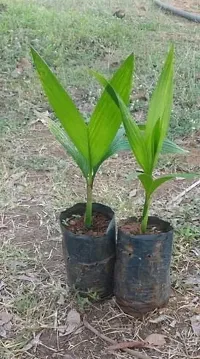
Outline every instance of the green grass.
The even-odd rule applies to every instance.
[[[0,120],[0,132],[7,132],[10,128],[17,131],[19,127],[24,127],[33,116],[33,109],[43,110],[49,107],[44,100],[35,71],[29,70],[20,75],[15,72],[17,62],[22,58],[28,58],[31,62],[29,47],[30,43],[38,50],[68,89],[80,88],[86,94],[97,97],[97,85],[90,77],[87,70],[92,67],[110,76],[114,69],[112,63],[119,62],[133,51],[136,56],[136,69],[135,88],[137,92],[142,87],[147,94],[151,94],[171,40],[175,42],[176,48],[176,69],[174,107],[171,128],[171,135],[176,136],[187,134],[200,126],[199,113],[200,82],[197,78],[200,71],[199,48],[199,25],[188,23],[166,15],[152,5],[151,1],[144,1],[146,10],[140,18],[139,2],[126,1],[117,3],[97,0],[92,2],[88,2],[76,0],[66,1],[61,0],[51,1],[33,0],[29,2],[22,0],[6,0],[2,1],[7,5],[6,11],[0,12],[0,49],[1,57],[0,70],[2,74],[2,85],[0,89],[0,101],[1,105]],[[127,16],[122,20],[116,18],[111,15],[119,3],[125,10]],[[142,103],[141,108],[146,112],[147,104]]]
[[[120,61],[133,51],[136,56],[135,92],[144,92],[147,97],[151,94],[171,40],[174,40],[176,47],[176,69],[174,107],[172,117],[171,136],[187,135],[200,126],[199,115],[200,81],[196,80],[200,73],[199,44],[199,26],[164,14],[152,5],[151,0],[142,0],[147,10],[141,13],[140,1],[74,0],[0,0],[7,5],[6,11],[0,11],[0,150],[1,154],[0,167],[0,236],[0,270],[5,288],[0,303],[0,311],[7,311],[14,315],[11,336],[4,340],[0,338],[0,359],[27,358],[32,354],[21,353],[22,348],[38,333],[45,328],[49,328],[50,334],[58,335],[55,329],[55,318],[59,317],[57,325],[66,325],[66,315],[70,307],[75,305],[66,287],[66,278],[61,249],[58,215],[59,211],[75,202],[82,202],[84,198],[84,182],[77,168],[67,156],[65,160],[62,151],[41,122],[35,122],[38,112],[42,113],[50,109],[43,95],[36,73],[32,68],[26,68],[22,74],[16,73],[16,66],[20,59],[25,57],[31,62],[29,44],[34,45],[69,90],[87,119],[99,93],[96,82],[90,77],[87,70],[91,67],[109,76]],[[178,194],[178,189],[171,186],[171,190],[159,195],[159,200],[153,201],[152,212],[172,221],[176,230],[173,267],[174,280],[179,291],[182,284],[182,276],[186,275],[189,261],[191,272],[198,269],[198,259],[192,250],[198,247],[199,229],[199,198],[197,190],[191,193],[191,198],[185,197],[183,203],[172,210],[167,205],[168,201]],[[116,158],[106,162],[95,183],[94,196],[95,200],[108,204],[115,210],[118,217],[137,214],[143,203],[142,194],[136,181],[125,180],[131,172],[135,171],[134,162],[128,157],[124,159]],[[90,312],[103,313],[82,298],[77,295],[75,300],[80,311],[90,307]],[[147,111],[147,101],[139,99],[130,105],[132,113]],[[161,159],[160,169],[176,170],[179,162],[170,157],[167,162]],[[112,14],[118,6],[125,8],[126,15],[123,20],[114,18]],[[186,315],[180,321],[181,325],[189,325],[187,333],[191,333],[190,322]],[[136,197],[129,198],[129,193],[134,189],[138,190]],[[80,353],[85,348],[85,342],[80,339]],[[116,308],[105,310],[114,317]],[[193,301],[186,296],[185,303]],[[190,335],[188,334],[188,348],[190,348]],[[172,307],[170,314],[174,316],[174,307]],[[36,356],[43,359],[42,352]],[[94,356],[99,355],[99,346]],[[72,341],[72,346],[76,347],[76,341]],[[27,280],[26,276],[30,276],[33,280]],[[122,325],[121,318],[118,326]]]

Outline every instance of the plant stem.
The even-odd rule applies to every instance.
[[[93,181],[91,178],[87,180],[87,200],[86,204],[85,221],[84,220],[86,228],[90,228],[92,225],[92,195],[93,185]]]
[[[150,199],[150,195],[149,197],[146,193],[145,197],[145,201],[143,211],[142,218],[141,229],[142,233],[145,233],[147,229],[148,219],[149,213]]]

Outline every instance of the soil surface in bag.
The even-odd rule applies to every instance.
[[[69,218],[67,220],[64,224],[67,230],[71,231],[75,234],[85,234],[93,236],[103,236],[106,232],[110,222],[110,218],[109,218],[105,215],[96,212],[92,217],[92,224],[91,228],[86,228],[84,221],[84,215],[82,216],[76,215],[72,216]]]
[[[121,221],[119,226],[120,230],[127,234],[136,235],[138,235],[143,234],[141,230],[141,219],[138,220],[134,218],[128,218],[130,219],[123,220]],[[162,228],[164,227],[159,224],[160,223],[152,224],[149,223],[146,231],[144,234],[155,234],[164,233],[168,231],[168,228]]]

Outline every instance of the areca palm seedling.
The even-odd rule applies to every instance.
[[[60,123],[49,120],[49,127],[51,131],[76,163],[80,169],[86,181],[87,192],[87,196],[86,204],[79,203],[60,214],[60,223],[63,236],[62,244],[67,273],[68,283],[83,293],[88,290],[97,293],[101,297],[105,297],[111,295],[113,291],[113,278],[115,258],[115,225],[114,212],[108,207],[97,203],[93,203],[92,198],[92,193],[95,176],[101,164],[109,157],[123,149],[131,149],[123,133],[123,129],[119,129],[122,119],[119,107],[105,90],[100,97],[88,123],[85,122],[83,117],[68,94],[45,62],[37,52],[32,48],[32,56],[42,84],[49,101]],[[132,82],[134,63],[134,58],[132,53],[124,62],[112,77],[110,83],[120,96],[126,106],[128,105]],[[102,225],[98,226],[101,232],[96,232],[94,224],[95,218],[94,213],[102,215],[108,220],[102,232]],[[165,152],[172,152],[176,146],[168,140],[166,140],[162,149]],[[81,221],[81,227],[76,230],[71,226],[72,222],[78,223],[78,217],[82,219],[84,215],[84,229]]]
[[[173,63],[174,57],[174,48],[172,46],[169,52],[163,69],[151,99],[147,116],[147,120],[144,126],[138,125],[132,117],[126,105],[121,97],[108,81],[104,77],[97,73],[93,72],[98,81],[105,86],[108,92],[120,109],[125,130],[129,145],[138,164],[141,168],[142,173],[138,173],[138,177],[144,189],[145,195],[145,200],[141,222],[141,233],[145,233],[147,229],[148,218],[149,214],[149,209],[152,197],[155,191],[164,183],[178,177],[189,179],[199,175],[192,173],[171,173],[167,175],[156,178],[154,178],[154,171],[158,163],[159,157],[163,150],[167,152],[177,154],[182,152],[182,150],[172,142],[165,140],[169,127],[173,95],[173,79],[174,67]]]
[[[86,181],[87,191],[87,201],[85,217],[85,225],[89,228],[92,224],[92,194],[94,179],[99,167],[106,159],[117,151],[119,151],[120,143],[116,143],[116,141],[112,144],[121,123],[121,114],[115,103],[111,100],[109,95],[105,90],[100,98],[91,116],[89,123],[87,124],[71,98],[59,82],[48,66],[35,49],[31,48],[32,56],[45,92],[52,107],[62,127],[52,121],[49,122],[50,129],[58,140],[72,157],[80,169]],[[130,55],[114,75],[111,81],[112,85],[120,94],[126,104],[128,104],[133,76],[133,70],[134,62],[133,55]]]
[[[131,146],[123,134],[123,129],[119,129],[121,122],[121,114],[118,107],[113,101],[105,89],[99,100],[91,116],[89,123],[87,124],[71,98],[62,86],[54,74],[53,74],[48,66],[35,49],[31,48],[32,56],[42,84],[51,106],[60,122],[60,124],[49,119],[49,127],[51,131],[63,146],[68,154],[72,157],[80,169],[86,181],[87,191],[87,195],[85,219],[85,225],[89,228],[92,224],[92,193],[95,176],[101,164],[112,155],[122,150],[129,150]],[[132,84],[134,65],[134,58],[132,53],[125,61],[113,76],[110,83],[120,96],[126,107],[128,103]],[[163,153],[173,152],[176,150],[180,152],[184,151],[166,138],[162,148]]]
[[[92,195],[94,180],[97,172],[101,164],[110,156],[120,149],[121,141],[114,140],[121,123],[121,113],[106,91],[104,91],[97,103],[88,123],[85,122],[84,118],[77,108],[73,101],[45,62],[37,52],[32,48],[32,55],[38,73],[45,92],[59,122],[49,121],[49,128],[78,166],[85,178],[87,190],[86,199],[86,203],[78,203],[71,207],[60,213],[60,223],[62,234],[62,244],[67,273],[67,281],[71,288],[75,288],[80,293],[92,293],[92,298],[95,297],[105,298],[113,294],[113,279],[115,259],[115,237],[116,229],[114,213],[110,207],[97,203],[93,203]],[[120,94],[126,104],[128,103],[133,75],[134,58],[131,54],[113,76],[111,80],[112,85]]]
[[[155,89],[151,98],[145,126],[141,129],[132,117],[126,105],[111,84],[101,75],[94,73],[96,77],[105,87],[113,100],[117,105],[121,111],[122,119],[130,146],[136,161],[142,170],[138,173],[138,177],[144,189],[145,197],[142,218],[138,221],[136,217],[132,217],[120,223],[118,232],[115,271],[115,293],[117,302],[123,309],[127,313],[141,316],[145,313],[163,306],[168,302],[170,295],[170,266],[172,250],[173,236],[173,229],[169,223],[157,217],[153,217],[149,216],[149,212],[152,196],[159,187],[164,183],[177,177],[192,178],[199,174],[189,173],[170,173],[166,175],[158,177],[154,177],[154,171],[158,163],[158,161],[169,126],[172,106],[174,76],[174,48],[172,46],[168,54],[162,71]],[[174,153],[180,150],[174,148]]]

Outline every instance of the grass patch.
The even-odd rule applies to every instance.
[[[92,67],[110,76],[113,71],[113,64],[118,63],[133,51],[136,55],[136,73],[135,86],[136,92],[142,87],[147,95],[151,94],[159,73],[166,52],[171,41],[176,44],[176,56],[175,101],[170,135],[179,136],[192,131],[199,127],[198,111],[200,91],[200,83],[198,78],[200,71],[200,63],[198,53],[199,34],[197,25],[188,23],[166,15],[161,12],[148,1],[144,1],[143,11],[138,1],[121,3],[125,9],[126,17],[121,20],[112,16],[115,6],[114,2],[94,1],[90,4],[81,3],[77,1],[40,1],[33,0],[29,2],[22,0],[14,1],[2,1],[6,5],[5,10],[1,12],[0,32],[2,41],[0,45],[1,59],[1,71],[3,75],[3,85],[0,89],[1,113],[1,127],[5,132],[9,127],[24,126],[32,118],[34,109],[49,108],[44,100],[35,72],[31,68],[23,69],[21,74],[16,73],[16,69],[22,58],[30,59],[29,45],[31,44],[39,51],[67,88],[81,88],[83,92],[97,94],[97,87],[95,82],[90,78],[87,69]],[[142,108],[146,111],[147,105],[143,103]]]
[[[31,340],[32,334],[40,328],[53,327],[52,315],[56,310],[57,303],[62,293],[62,298],[65,298],[67,293],[65,285],[57,275],[55,278],[53,272],[49,273],[46,267],[46,262],[44,253],[40,253],[31,256],[30,251],[25,249],[19,249],[19,247],[10,243],[8,240],[0,247],[0,269],[3,276],[1,279],[1,293],[0,312],[7,311],[12,315],[12,326],[7,334],[11,339],[0,340],[1,348],[1,358],[6,359],[16,357],[22,357],[24,352],[23,347]],[[43,267],[41,267],[41,259],[43,262]]]
[[[1,0],[5,7],[0,7],[0,70],[1,74],[0,91],[0,150],[2,155],[0,163],[0,268],[0,312],[6,311],[12,315],[12,325],[7,338],[0,338],[0,359],[54,358],[73,354],[78,358],[98,358],[101,352],[103,358],[112,358],[105,352],[105,344],[85,330],[67,340],[59,334],[59,328],[65,326],[68,310],[75,307],[87,313],[89,322],[114,339],[125,340],[141,339],[156,331],[167,335],[168,346],[162,351],[152,353],[156,358],[163,359],[170,356],[181,358],[198,356],[198,338],[193,335],[190,323],[191,316],[199,314],[198,295],[199,287],[190,284],[186,288],[184,282],[188,275],[198,274],[199,226],[199,187],[189,192],[178,207],[172,208],[167,204],[188,185],[185,181],[173,181],[158,192],[152,205],[152,214],[157,214],[171,221],[176,229],[172,272],[174,293],[168,306],[163,310],[175,327],[166,321],[155,326],[149,323],[149,317],[155,319],[158,313],[153,313],[142,322],[126,317],[116,306],[114,301],[92,305],[77,296],[76,300],[69,295],[66,285],[65,270],[61,251],[60,234],[58,219],[59,211],[76,202],[84,201],[84,183],[79,171],[61,149],[42,123],[36,121],[39,113],[50,110],[41,90],[36,74],[30,64],[29,44],[34,45],[69,90],[87,119],[99,93],[98,87],[88,74],[87,69],[92,67],[110,76],[120,62],[132,51],[136,54],[135,101],[133,96],[132,115],[143,117],[147,109],[147,100],[153,89],[170,42],[174,40],[176,47],[176,62],[175,101],[172,115],[171,136],[187,135],[199,127],[200,66],[199,53],[199,26],[160,12],[150,1],[117,1],[97,0],[93,1],[69,0]],[[131,154],[124,154],[106,161],[99,172],[94,188],[94,199],[112,206],[119,216],[137,215],[143,204],[143,194],[137,180],[126,180],[136,168]],[[198,150],[198,138],[194,135],[186,148],[191,149],[190,158],[161,157],[159,171],[164,174],[176,170],[199,171]],[[25,352],[21,349],[41,332],[41,344]],[[125,8],[125,18],[121,20],[112,16],[117,6]],[[22,58],[28,59],[28,64],[23,64]],[[146,96],[137,96],[140,91]],[[120,353],[125,359],[127,354]],[[176,337],[179,332],[182,337]],[[135,194],[131,197],[133,189]]]

